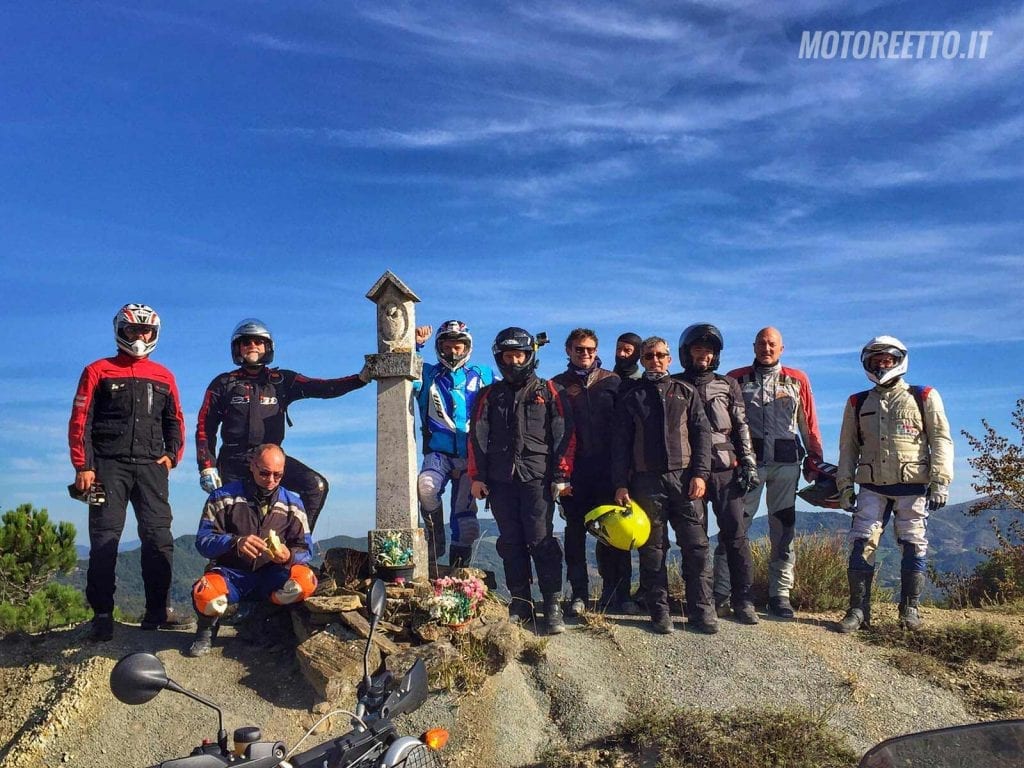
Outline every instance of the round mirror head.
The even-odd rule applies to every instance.
[[[110,687],[116,698],[124,703],[134,705],[148,702],[167,686],[168,680],[164,666],[155,655],[148,653],[134,653],[124,657],[114,666],[110,678]]]

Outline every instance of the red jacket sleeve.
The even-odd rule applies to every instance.
[[[90,365],[83,370],[74,398],[68,430],[68,435],[71,463],[76,470],[94,469],[94,459],[91,438],[91,433],[94,399],[98,378],[94,367]]]

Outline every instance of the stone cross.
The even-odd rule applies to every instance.
[[[416,489],[417,463],[412,389],[414,381],[422,377],[422,360],[415,350],[415,305],[420,299],[391,271],[386,271],[376,282],[366,295],[377,307],[377,353],[364,356],[372,378],[377,382],[376,502],[376,530],[370,532],[368,541],[371,558],[375,563],[381,539],[388,534],[398,533],[404,545],[412,547],[415,566],[414,577],[426,576],[428,571],[427,550],[422,528],[418,527],[418,501]]]

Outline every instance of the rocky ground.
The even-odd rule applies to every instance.
[[[629,714],[647,706],[690,704],[713,708],[756,705],[797,706],[822,715],[858,751],[895,734],[982,719],[949,689],[904,674],[889,664],[890,651],[826,630],[828,618],[802,615],[798,622],[770,622],[749,628],[725,619],[720,634],[711,637],[684,631],[665,636],[649,633],[645,619],[614,617],[598,630],[573,622],[565,634],[546,639],[540,662],[512,662],[472,695],[435,694],[402,725],[412,734],[438,724],[453,733],[444,757],[450,767],[541,765],[546,749],[562,746],[582,751],[594,746]],[[87,626],[27,638],[8,638],[0,643],[0,763],[11,768],[72,764],[80,766],[147,765],[185,754],[202,739],[216,737],[215,713],[184,697],[165,692],[147,704],[130,707],[115,700],[108,688],[109,673],[118,658],[135,650],[156,652],[173,680],[222,705],[228,731],[245,724],[261,725],[264,736],[294,744],[315,720],[316,696],[303,678],[290,648],[263,648],[235,639],[227,627],[212,654],[200,660],[184,657],[190,634],[145,632],[120,624],[114,642],[96,646],[86,643]],[[936,623],[964,618],[964,614],[927,609],[925,619]],[[345,731],[348,721],[341,715],[320,730],[320,738]],[[1024,635],[1021,617],[996,617]]]

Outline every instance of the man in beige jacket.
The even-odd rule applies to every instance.
[[[842,508],[853,513],[849,566],[850,606],[838,629],[847,633],[869,624],[871,583],[874,575],[875,555],[883,530],[890,517],[895,517],[895,532],[902,549],[899,616],[901,624],[914,631],[921,627],[918,605],[925,578],[927,545],[926,522],[929,513],[944,507],[953,475],[953,445],[941,397],[933,388],[908,385],[903,379],[908,367],[907,347],[893,336],[877,336],[862,349],[861,362],[875,388],[852,395],[846,405],[841,430],[837,484]]]

